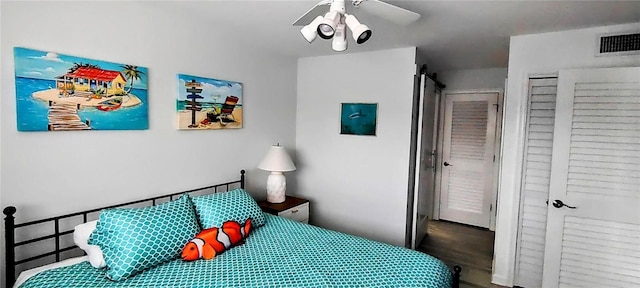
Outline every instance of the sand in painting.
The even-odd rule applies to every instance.
[[[220,129],[242,128],[242,108],[237,106],[233,109],[232,115],[237,122],[230,122],[225,126],[221,125],[219,121],[217,122],[206,124],[206,125],[201,123],[206,117],[207,111],[197,111],[195,121],[198,126],[197,128],[191,128],[187,127],[192,124],[192,111],[186,110],[182,110],[178,111],[178,125],[179,129],[190,130]]]
[[[79,104],[82,106],[94,107],[99,105],[102,102],[107,101],[115,97],[123,97],[120,96],[103,97],[100,99],[85,97],[69,96],[63,97],[59,95],[59,90],[55,89],[48,89],[50,90],[39,91],[32,94],[34,98],[46,101],[52,101],[57,103],[74,104]],[[130,95],[125,96],[121,107],[128,107],[138,105],[142,102],[139,98],[132,94],[128,94]]]

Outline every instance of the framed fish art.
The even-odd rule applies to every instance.
[[[377,118],[377,113],[378,103],[342,103],[341,112],[341,127],[340,134],[349,135],[372,136],[376,136]]]
[[[141,130],[148,129],[148,121],[147,68],[133,65],[115,63],[61,54],[49,51],[42,51],[16,47],[14,51],[17,116],[17,131],[99,130]]]
[[[231,81],[180,74],[178,74],[178,86],[177,115],[178,129],[183,130],[206,130],[229,129],[237,129],[243,127],[243,111],[242,98],[243,94],[242,83]]]

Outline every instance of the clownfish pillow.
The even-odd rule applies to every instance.
[[[187,243],[183,249],[181,254],[181,258],[186,261],[192,261],[200,259],[210,260],[211,259],[225,251],[235,246],[243,244],[251,229],[251,220],[250,218],[242,225],[235,221],[227,221],[220,228],[214,227],[203,230]]]

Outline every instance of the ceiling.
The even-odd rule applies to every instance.
[[[172,13],[184,13],[190,17],[202,18],[211,23],[211,28],[224,27],[235,40],[293,57],[303,57],[367,51],[412,46],[416,46],[427,59],[430,71],[500,67],[507,67],[510,36],[634,22],[640,22],[640,1],[392,1],[384,1],[421,14],[421,18],[408,26],[402,27],[357,10],[347,2],[347,13],[355,14],[361,22],[368,25],[373,32],[372,39],[358,46],[352,39],[348,40],[348,51],[335,53],[331,48],[331,42],[318,37],[311,45],[299,33],[300,27],[291,25],[297,18],[311,8],[318,1],[186,1],[153,2],[154,7]]]

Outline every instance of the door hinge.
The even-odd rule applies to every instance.
[[[493,205],[494,204],[490,204],[490,211],[492,211]]]
[[[494,154],[493,157],[493,162],[495,162],[496,158]]]

